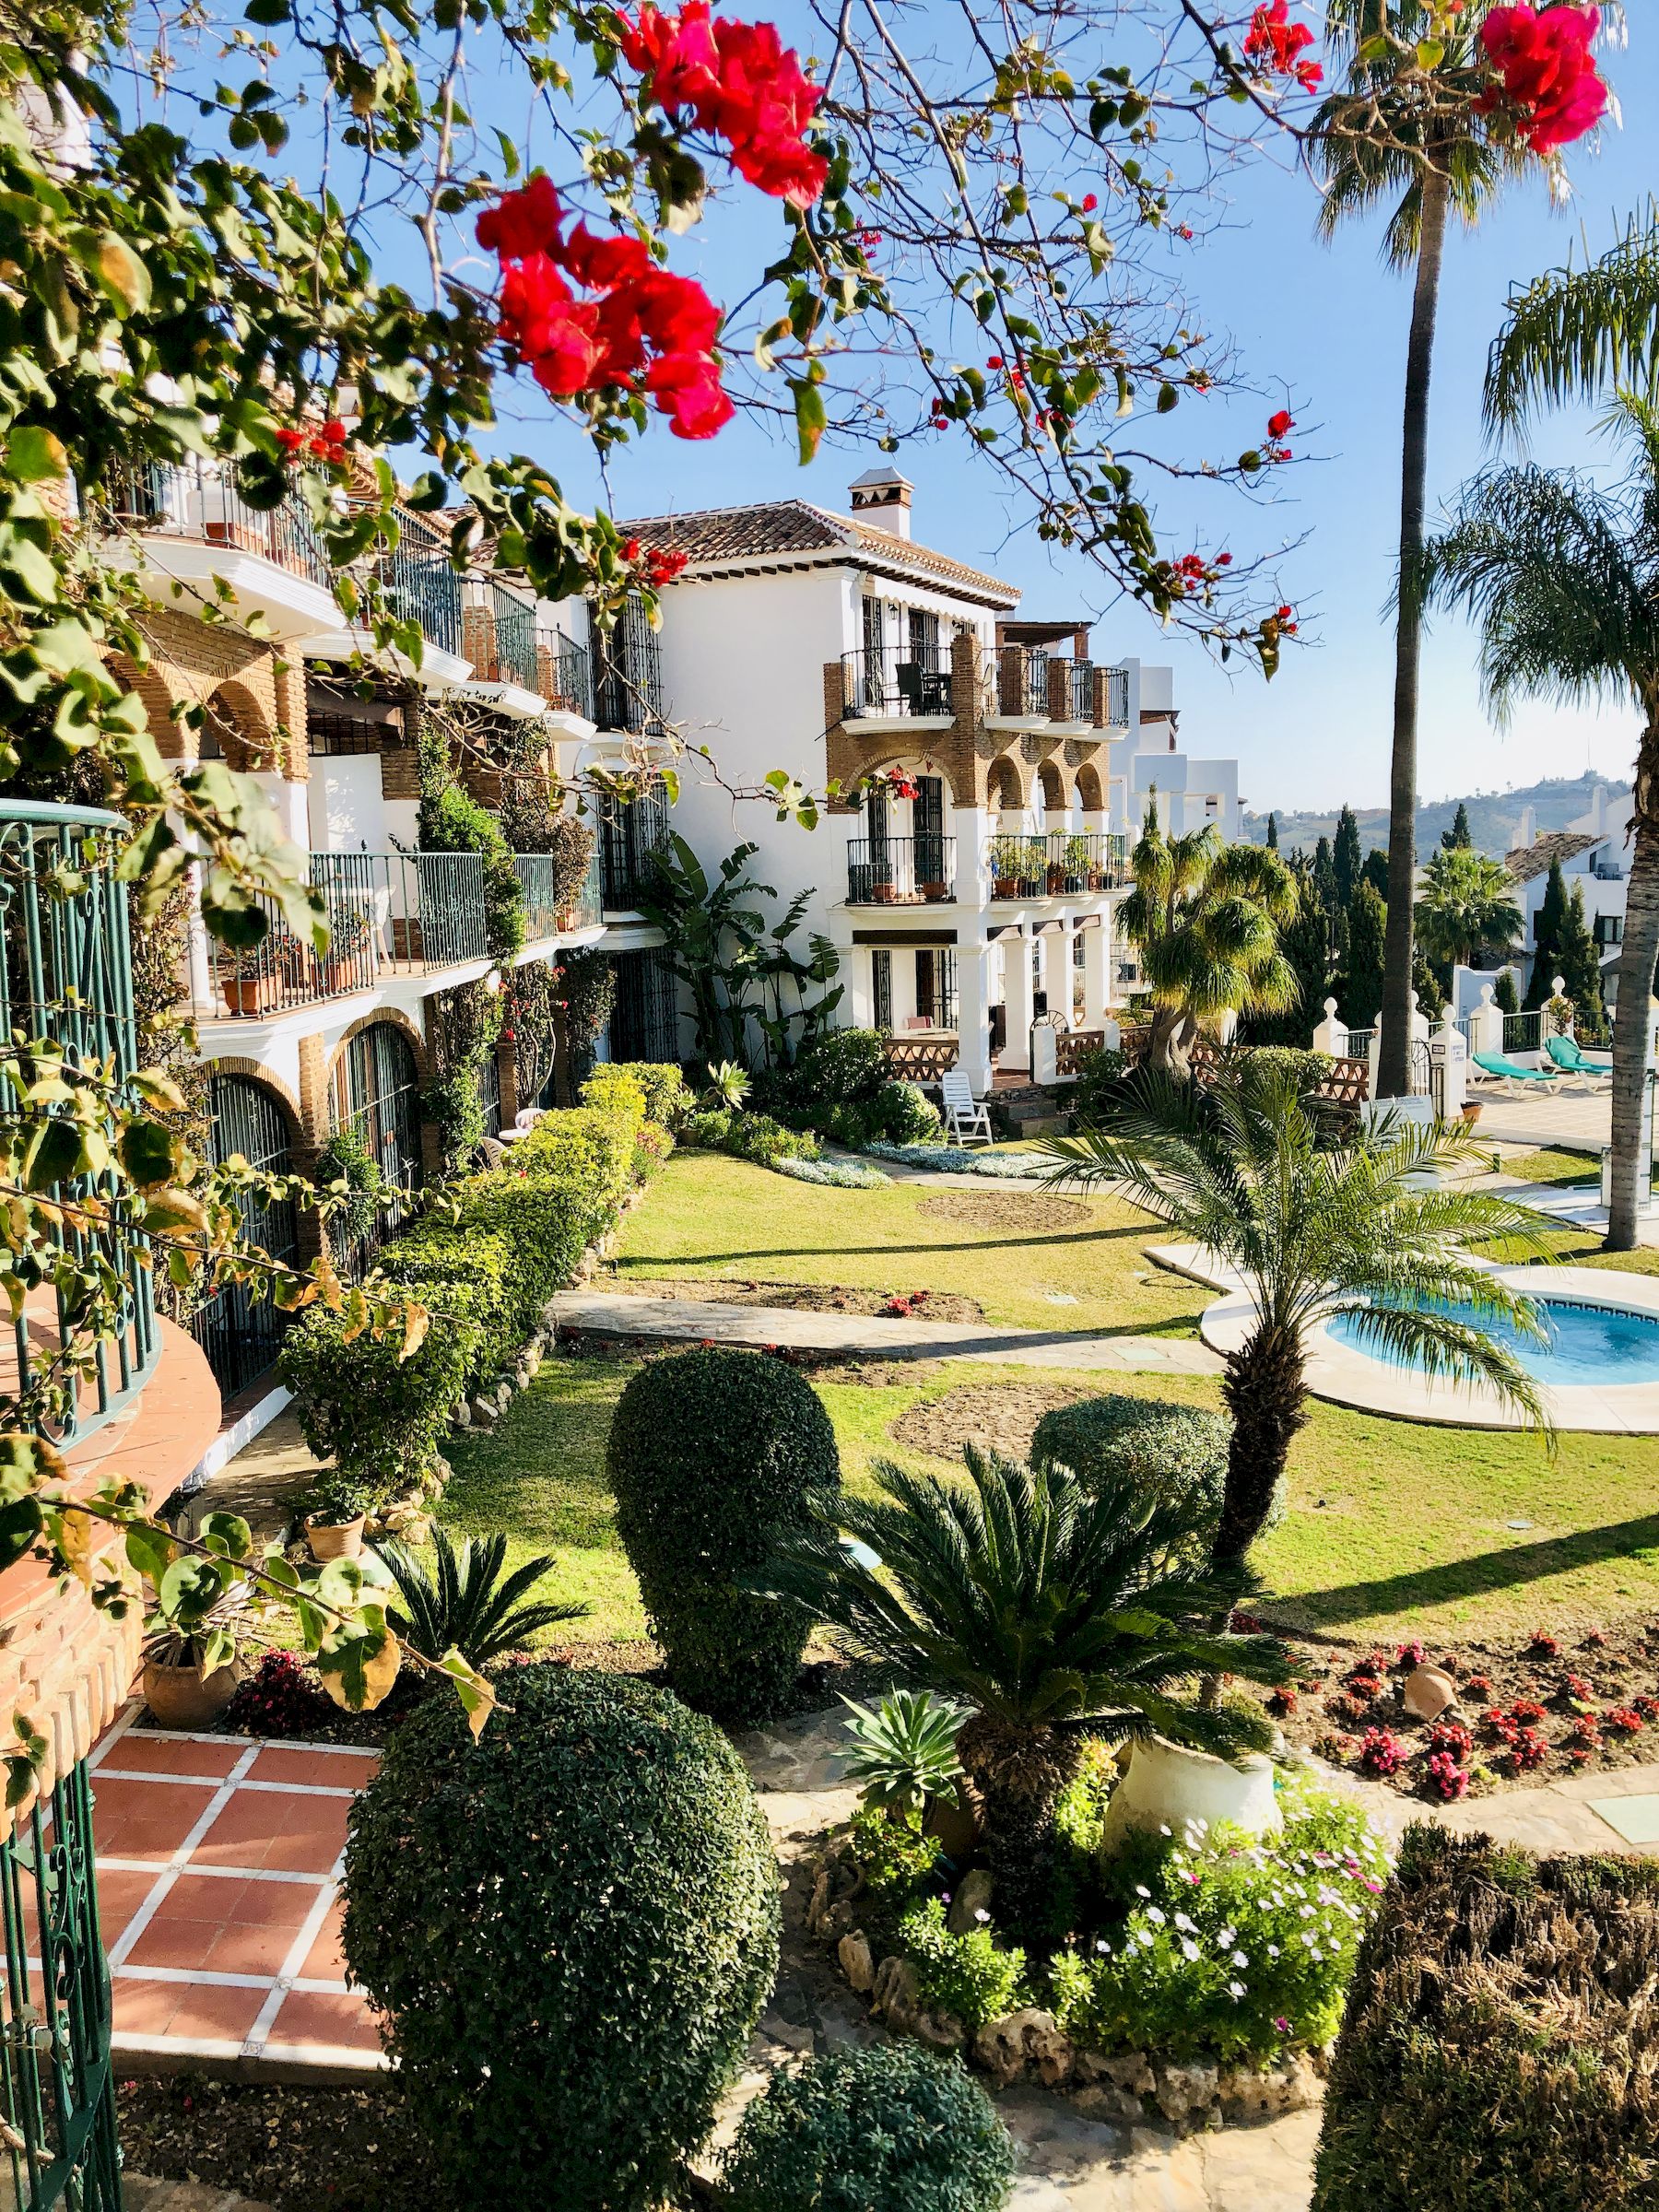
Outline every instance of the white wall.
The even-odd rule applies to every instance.
[[[377,754],[312,758],[308,800],[311,844],[313,851],[384,853],[388,849],[385,805],[382,794],[381,760]]]

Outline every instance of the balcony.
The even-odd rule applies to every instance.
[[[240,953],[210,941],[199,928],[192,965],[192,1008],[197,1019],[269,1019],[278,1013],[375,989],[385,976],[426,974],[488,957],[482,860],[477,853],[312,853],[311,882],[323,895],[331,933],[328,949],[321,955],[288,929],[275,901],[261,901],[269,926],[259,947]]]
[[[307,635],[339,620],[326,549],[303,503],[291,496],[273,510],[251,506],[240,492],[234,463],[194,458],[182,462],[117,465],[108,478],[101,512],[109,525],[137,537],[140,569],[171,594],[175,584],[194,592],[204,606],[214,602],[216,579],[229,584],[239,604],[263,616],[273,636],[285,641]]]
[[[852,840],[848,846],[848,904],[859,905],[947,903],[955,898],[956,838],[933,832],[913,838],[894,837]]]
[[[591,724],[596,719],[592,658],[584,647],[571,641],[557,628],[543,625],[537,629],[538,688],[552,711],[576,716]]]
[[[889,722],[942,729],[949,726],[953,716],[951,699],[951,658],[948,646],[905,646],[855,651],[842,655],[842,714],[845,721],[878,725]]]
[[[668,805],[660,784],[653,784],[629,800],[605,794],[599,800],[599,844],[603,912],[634,912],[653,882],[653,855],[667,850],[671,833]]]
[[[515,855],[515,865],[523,897],[527,941],[564,936],[599,925],[603,917],[599,848],[595,842],[582,885],[574,899],[559,904],[555,856],[549,853]]]
[[[418,622],[425,639],[449,656],[462,655],[463,613],[462,577],[452,562],[450,538],[418,515],[399,506],[395,511],[399,530],[397,546],[374,557],[367,566],[379,582],[391,607],[401,619]]]
[[[1021,726],[1044,723],[1052,719],[1050,700],[1050,656],[1043,649],[1011,645],[996,647],[985,661],[984,718],[989,726]]]
[[[1112,833],[1056,831],[1041,834],[1019,834],[994,837],[987,845],[986,863],[993,900],[1025,900],[1098,893],[1122,888],[1129,879],[1126,837]]]

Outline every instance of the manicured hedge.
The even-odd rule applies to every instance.
[[[629,1381],[614,1414],[606,1458],[618,1533],[632,1566],[674,1688],[696,1706],[735,1722],[759,1722],[781,1709],[791,1692],[806,1639],[806,1618],[794,1606],[737,1588],[738,1578],[770,1564],[779,1536],[804,1524],[811,1494],[839,1486],[840,1469],[833,1428],[818,1394],[797,1371],[763,1353],[709,1347],[650,1363]]]
[[[667,1695],[636,1681],[543,1662],[501,1670],[500,1704],[475,1742],[456,1700],[429,1698],[389,1736],[377,1776],[352,1806],[346,1856],[344,1946],[351,1971],[385,2012],[408,2108],[429,2146],[443,2204],[536,2207],[538,2212],[641,2212],[664,2203],[675,2159],[700,2145],[741,2061],[778,1964],[777,1870],[766,1822],[738,1754],[718,1730]]]
[[[1160,1503],[1198,1500],[1207,1516],[1195,1547],[1194,1564],[1205,1564],[1219,1521],[1232,1424],[1224,1416],[1172,1402],[1112,1393],[1051,1410],[1039,1420],[1031,1443],[1031,1461],[1065,1465],[1089,1485],[1123,1476],[1133,1478]]]
[[[362,1335],[347,1343],[339,1317],[313,1312],[286,1339],[277,1371],[294,1394],[302,1429],[312,1451],[388,1497],[429,1467],[453,1409],[464,1396],[503,1371],[535,1329],[547,1299],[570,1283],[587,1246],[611,1230],[634,1176],[643,1109],[620,1098],[614,1104],[548,1112],[513,1148],[505,1165],[446,1185],[443,1206],[418,1217],[387,1241],[378,1262],[391,1282],[406,1287],[439,1316],[413,1359],[399,1363],[394,1347]]]
[[[680,1066],[674,1064],[628,1062],[603,1064],[582,1088],[582,1098],[583,1104],[602,1104],[605,1087],[614,1077],[622,1077],[639,1087],[647,1120],[674,1130],[693,1102]]]
[[[1012,2189],[1017,2157],[1011,2138],[985,2095],[955,2058],[937,2058],[912,2042],[837,2050],[813,2060],[796,2073],[779,2073],[745,2112],[724,2171],[732,2212],[1000,2212]]]
[[[1659,1862],[1612,1857],[1536,1858],[1520,1848],[1418,1825],[1407,1831],[1396,1877],[1362,1947],[1329,2081],[1312,2212],[1628,2212],[1659,2202],[1659,2016],[1652,1994],[1659,1973]]]

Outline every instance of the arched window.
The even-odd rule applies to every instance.
[[[358,1130],[389,1188],[408,1195],[418,1188],[422,1180],[418,1073],[413,1047],[401,1029],[390,1022],[374,1022],[349,1038],[335,1065],[331,1101],[331,1126],[336,1130],[350,1126]]]
[[[289,1318],[274,1305],[267,1287],[227,1284],[194,1317],[191,1325],[226,1398],[235,1395],[273,1363]],[[276,1098],[257,1081],[237,1074],[214,1074],[209,1080],[210,1156],[218,1165],[239,1154],[253,1167],[277,1175],[293,1171],[288,1120]],[[242,1241],[260,1247],[276,1260],[291,1265],[298,1259],[296,1206],[287,1199],[266,1206],[244,1206]]]

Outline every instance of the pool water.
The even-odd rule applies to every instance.
[[[1536,1300],[1540,1316],[1548,1333],[1547,1343],[1524,1337],[1501,1322],[1486,1324],[1486,1334],[1512,1353],[1520,1366],[1537,1381],[1559,1387],[1659,1382],[1659,1319],[1627,1311],[1583,1305],[1546,1298]],[[1331,1338],[1390,1365],[1420,1368],[1420,1360],[1401,1356],[1363,1338],[1354,1316],[1339,1315],[1330,1323]]]

